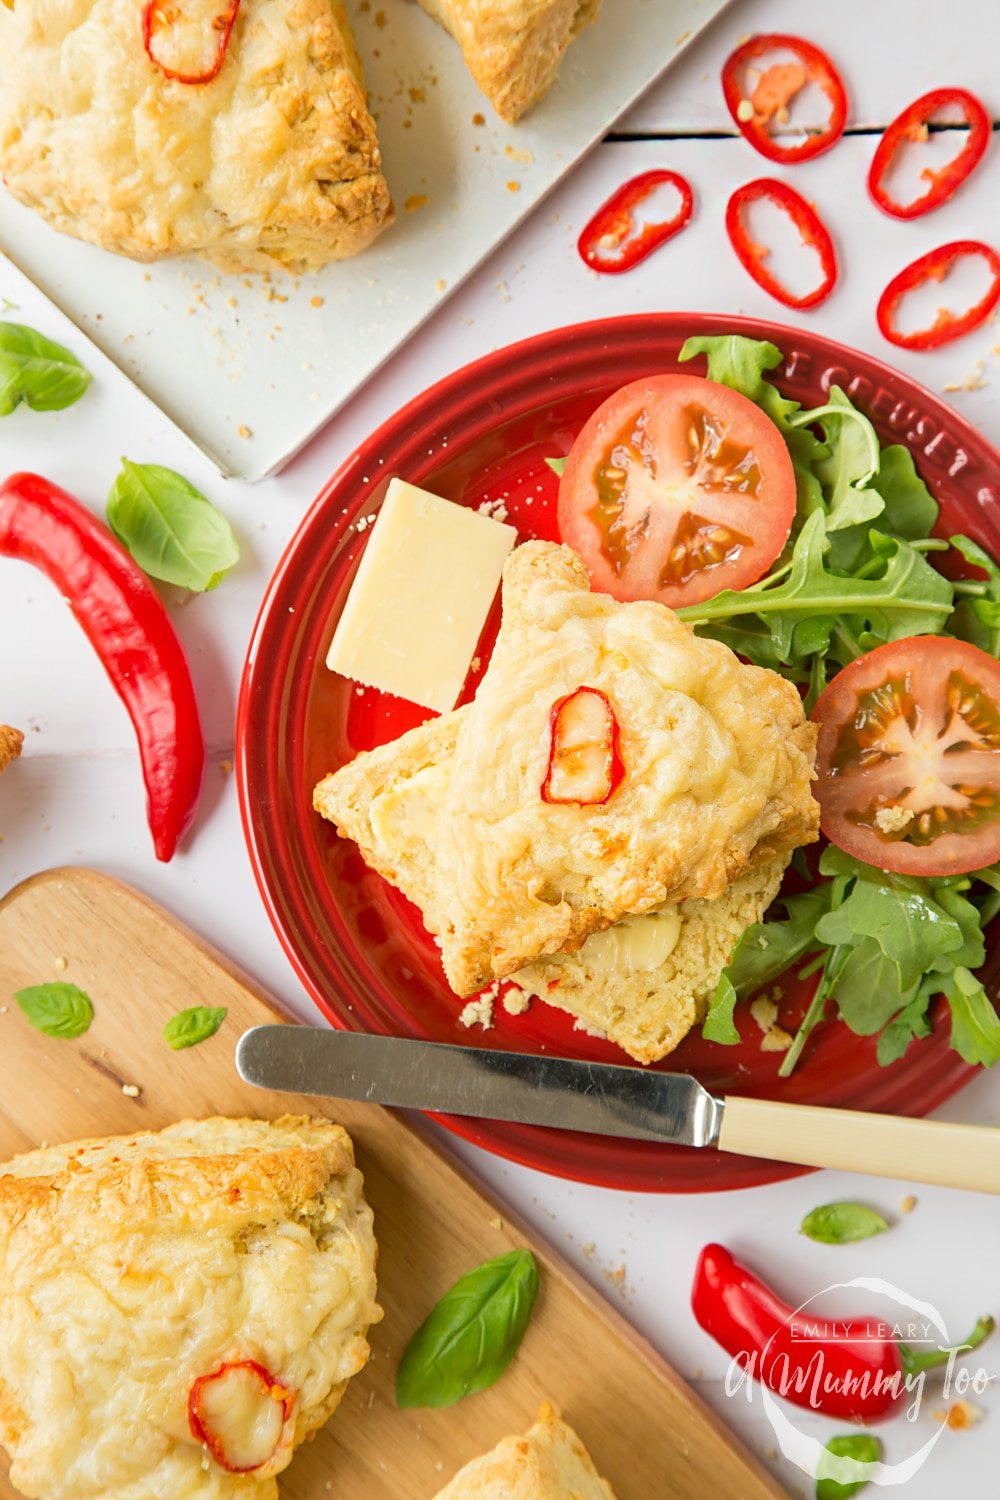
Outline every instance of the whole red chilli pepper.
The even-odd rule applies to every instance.
[[[590,268],[599,272],[617,274],[632,269],[689,223],[693,210],[693,194],[689,183],[679,174],[668,169],[657,169],[640,174],[627,182],[606,200],[589,221],[579,236],[578,249],[580,256]],[[669,220],[640,222],[636,212],[660,187],[669,184],[680,194],[679,206]]]
[[[834,64],[823,50],[804,39],[785,34],[753,35],[735,49],[723,65],[722,82],[725,101],[734,121],[745,138],[757,151],[771,161],[789,165],[812,159],[831,148],[843,134],[847,116],[847,98],[844,84]],[[830,105],[830,118],[821,131],[813,131],[786,144],[770,133],[770,122],[778,107],[768,95],[768,79],[778,72],[790,75],[791,86],[778,90],[776,97],[789,98],[808,82],[814,83],[826,96]],[[779,51],[791,51],[797,63],[765,70],[751,95],[744,93],[743,77],[747,68],[769,53]]]
[[[157,859],[169,861],[192,819],[202,784],[205,754],[196,698],[186,658],[166,609],[149,580],[109,531],[76,499],[38,475],[19,472],[0,485],[0,555],[32,562],[57,586],[92,644],[128,711],[137,737],[147,795],[147,813]]]
[[[946,1365],[956,1350],[977,1348],[996,1327],[993,1318],[980,1318],[966,1342],[951,1349],[931,1348],[924,1353],[896,1340],[884,1320],[876,1317],[827,1320],[814,1315],[807,1309],[793,1309],[719,1244],[710,1244],[701,1251],[692,1288],[692,1307],[697,1321],[737,1362],[747,1377],[761,1380],[769,1390],[795,1404],[839,1418],[874,1422],[888,1417],[904,1403],[917,1378],[926,1370]]]
[[[838,270],[833,242],[829,232],[813,206],[789,185],[776,179],[761,178],[736,189],[727,203],[725,223],[728,236],[734,250],[744,267],[761,288],[785,306],[801,310],[819,305],[830,295],[836,283]],[[764,265],[769,250],[750,239],[744,212],[749,205],[762,199],[768,199],[789,216],[798,230],[804,245],[815,248],[819,256],[822,279],[815,289],[801,296],[794,295]]]
[[[1000,301],[1000,255],[991,247],[979,241],[964,240],[949,243],[926,253],[900,271],[887,285],[878,302],[876,315],[879,329],[888,341],[899,347],[917,351],[935,348],[950,342],[981,325]],[[981,300],[963,313],[954,314],[946,309],[940,310],[933,324],[912,333],[904,333],[896,327],[895,316],[899,306],[909,292],[929,281],[943,281],[955,263],[967,257],[980,257],[985,259],[993,275],[993,282]]]
[[[982,159],[992,134],[991,118],[981,102],[968,91],[958,88],[940,88],[929,92],[912,103],[893,120],[882,135],[872,161],[868,179],[869,192],[874,202],[887,214],[902,220],[913,219],[937,208],[950,199]],[[922,175],[930,184],[926,193],[906,204],[901,204],[890,196],[884,185],[884,180],[893,161],[906,143],[926,139],[928,125],[934,116],[950,105],[957,105],[970,128],[963,149],[939,170],[926,169]]]

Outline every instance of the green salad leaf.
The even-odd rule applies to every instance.
[[[528,1325],[538,1291],[539,1277],[537,1262],[529,1250],[515,1250],[487,1262],[466,1274],[443,1296],[410,1340],[397,1369],[396,1396],[399,1408],[448,1406],[495,1383],[513,1359]]]
[[[888,1230],[889,1226],[885,1218],[866,1205],[852,1202],[836,1202],[818,1207],[805,1216],[800,1226],[800,1233],[817,1242],[829,1244],[851,1243],[866,1239]]]
[[[65,409],[84,396],[92,377],[72,352],[25,325],[0,319],[0,416],[9,415],[22,402],[34,411],[52,411]]]
[[[214,589],[239,559],[239,549],[229,521],[183,475],[162,466],[138,464],[123,458],[121,470],[109,494],[105,516],[113,532],[149,576],[199,592]]]
[[[566,467],[568,461],[568,457],[547,457],[544,462],[557,476],[561,477]]]
[[[857,1432],[847,1435],[834,1436],[826,1445],[825,1453],[817,1470],[816,1500],[848,1500],[868,1484],[871,1469],[880,1459],[880,1445],[877,1436],[866,1432]]]
[[[705,356],[708,377],[742,393],[773,420],[787,443],[796,477],[797,512],[785,550],[768,575],[741,591],[728,591],[677,612],[701,634],[717,639],[752,662],[781,673],[801,686],[807,713],[842,666],[880,645],[914,636],[952,634],[1000,657],[1000,566],[980,544],[966,536],[934,537],[940,509],[903,444],[881,445],[874,425],[843,390],[832,386],[823,405],[810,409],[782,395],[769,377],[783,361],[780,349],[771,342],[725,335],[687,339],[680,359]],[[725,1044],[738,1043],[737,1006],[789,970],[816,976],[814,995],[778,1073],[792,1072],[814,1028],[832,1011],[857,1035],[877,1037],[877,1061],[888,1067],[930,1031],[937,996],[951,1008],[951,1045],[968,1061],[990,1066],[1000,1060],[1000,1018],[975,972],[985,959],[984,926],[1000,912],[1000,873],[987,869],[967,876],[910,878],[882,872],[830,847],[819,861],[820,884],[778,902],[767,920],[752,925],[739,940],[716,987],[703,1027],[704,1037]],[[928,556],[951,547],[976,575],[952,582],[933,566]]]
[[[88,1031],[94,1016],[93,1006],[86,993],[73,984],[64,982],[51,982],[25,988],[15,992],[14,998],[30,1024],[47,1036],[62,1039],[74,1039]]]
[[[776,661],[790,666],[820,652],[842,665],[880,644],[913,635],[941,633],[953,609],[953,586],[906,541],[875,532],[869,533],[877,564],[875,577],[848,576],[831,571],[826,564],[827,523],[824,511],[816,510],[806,519],[787,563],[763,580],[741,591],[725,590],[705,602],[678,609],[678,616],[711,635],[715,624],[746,618],[770,636],[764,659],[753,656],[759,665],[773,666]]]

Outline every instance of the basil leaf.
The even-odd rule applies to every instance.
[[[94,1013],[90,998],[75,985],[63,982],[52,982],[26,988],[16,992],[14,998],[31,1025],[49,1037],[67,1039],[79,1037],[89,1029]]]
[[[1000,1060],[1000,1018],[980,981],[965,968],[957,967],[949,974],[941,975],[940,988],[948,1000],[952,1013],[951,1044],[967,1063],[991,1067]]]
[[[183,476],[163,466],[138,464],[123,458],[122,467],[109,494],[105,516],[113,532],[149,576],[199,592],[214,589],[239,559],[239,549],[229,521]]]
[[[702,1035],[704,1039],[724,1045],[735,1045],[742,1039],[734,1021],[734,1010],[738,994],[725,970],[719,979],[702,1026]]]
[[[818,1207],[805,1216],[800,1226],[800,1233],[817,1242],[829,1244],[850,1243],[863,1240],[886,1231],[889,1227],[888,1222],[879,1214],[865,1205],[849,1202],[838,1202]]]
[[[848,1500],[868,1484],[871,1467],[880,1461],[880,1444],[876,1436],[865,1432],[833,1437],[828,1443],[817,1470],[816,1500]]]
[[[3,320],[0,324],[0,416],[7,416],[22,402],[35,411],[50,411],[64,409],[79,400],[87,390],[91,380],[90,374],[70,351],[25,325]]]
[[[527,1328],[539,1286],[538,1266],[530,1250],[516,1250],[489,1261],[464,1275],[442,1298],[410,1340],[397,1370],[396,1397],[399,1408],[448,1406],[493,1384],[509,1365]]]
[[[219,1030],[228,1012],[226,1007],[194,1007],[178,1012],[168,1020],[163,1029],[164,1038],[172,1050],[181,1050],[198,1044],[209,1038]]]
[[[546,458],[545,463],[556,475],[561,477],[565,470],[568,461],[568,457],[559,457],[555,458]]]

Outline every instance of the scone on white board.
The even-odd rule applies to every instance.
[[[392,218],[392,207],[353,38],[340,0],[19,0],[9,9],[0,4],[0,173],[8,190],[58,230],[140,262],[194,254],[229,272],[312,270],[362,251]]]
[[[34,1500],[233,1500],[277,1500],[277,1481],[297,1446],[328,1419],[369,1354],[366,1331],[382,1315],[376,1299],[374,1223],[347,1133],[327,1120],[288,1116],[275,1122],[220,1118],[183,1122],[159,1131],[39,1149],[0,1166],[0,1439],[10,1454],[12,1484]]]
[[[777,894],[788,860],[785,855],[743,873],[714,900],[690,900],[630,917],[592,935],[573,953],[544,956],[510,976],[511,984],[530,996],[569,1012],[589,1032],[606,1037],[643,1064],[657,1061],[672,1051],[704,1015],[721,973],[744,929],[760,919]],[[314,793],[314,808],[357,844],[366,862],[420,908],[427,928],[436,933],[443,918],[437,910],[434,851],[456,745],[471,704],[415,727],[395,741],[365,753],[319,782]]]
[[[433,1500],[616,1500],[611,1485],[601,1477],[578,1435],[546,1403],[540,1410],[536,1423],[522,1436],[504,1438],[490,1453],[470,1461]]]
[[[473,78],[499,115],[509,123],[515,122],[551,87],[566,49],[581,30],[597,18],[602,0],[420,0],[421,5],[456,38]]]
[[[513,550],[503,573],[501,630],[470,713],[459,733],[434,852],[443,967],[456,994],[469,994],[547,954],[571,951],[624,916],[691,899],[715,899],[744,872],[765,865],[818,836],[818,808],[811,791],[816,732],[793,685],[771,671],[747,665],[719,641],[699,638],[664,605],[643,601],[623,604],[591,590],[580,557],[568,547],[532,540]]]

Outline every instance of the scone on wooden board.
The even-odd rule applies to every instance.
[[[0,724],[0,773],[12,762],[19,757],[23,743],[23,733],[11,726]]]
[[[558,1417],[550,1405],[544,1404],[539,1412],[537,1422],[522,1436],[505,1438],[491,1452],[468,1463],[433,1500],[616,1500],[611,1485],[599,1475],[585,1447],[573,1429]]]
[[[180,1500],[277,1500],[277,1481],[297,1446],[333,1414],[350,1379],[368,1360],[367,1328],[381,1317],[376,1296],[373,1220],[346,1131],[324,1119],[287,1116],[275,1122],[218,1117],[175,1124],[161,1131],[40,1148],[0,1166],[0,1438],[11,1455],[11,1480],[24,1495],[42,1500],[145,1500],[154,1496]]]
[[[360,252],[392,220],[392,208],[353,38],[340,0],[239,0],[228,44],[214,41],[222,57],[206,51],[198,61],[170,37],[171,20],[182,12],[164,0],[100,0],[19,0],[11,10],[0,5],[0,172],[9,191],[59,231],[144,262],[188,253],[209,260],[224,271],[310,270]],[[225,11],[225,0],[184,0],[205,37],[220,38],[211,11]],[[175,76],[180,67],[204,71]]]
[[[743,874],[714,900],[691,900],[628,918],[590,937],[573,953],[544,956],[510,976],[510,983],[523,993],[574,1015],[584,1030],[611,1040],[639,1062],[650,1063],[665,1057],[702,1019],[721,972],[742,932],[762,916],[778,892],[788,859],[783,856]],[[471,704],[415,727],[395,741],[365,753],[316,785],[313,806],[358,845],[365,861],[418,907],[430,932],[437,933],[434,848],[456,744]]]
[[[551,87],[566,49],[581,30],[597,18],[602,0],[419,0],[425,10],[439,21],[457,40],[473,78],[499,115],[513,124]]]

